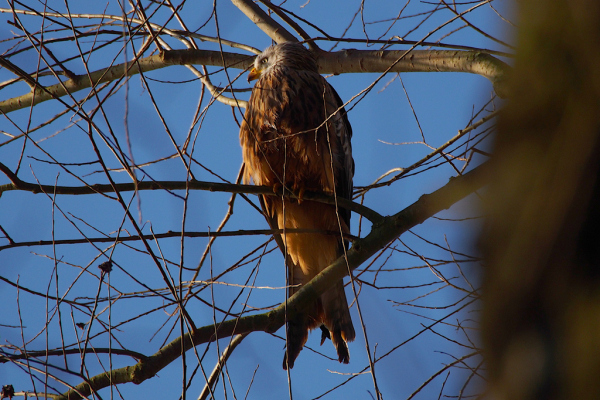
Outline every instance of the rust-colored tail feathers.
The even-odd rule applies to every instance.
[[[309,331],[321,325],[322,333],[321,345],[327,337],[332,340],[338,355],[338,361],[347,364],[350,358],[347,342],[355,340],[355,332],[351,318],[344,289],[343,282],[339,281],[319,298],[316,303],[305,312],[295,316],[295,318],[287,321],[287,345],[283,361],[283,369],[293,368],[295,361],[307,340]]]
[[[347,364],[349,361],[349,351],[346,343],[355,339],[355,333],[349,310],[343,284],[341,280],[321,296],[321,300],[323,309],[323,323],[330,333],[330,337],[336,349],[338,356],[338,361]]]
[[[286,349],[283,360],[283,369],[285,370],[293,368],[295,361],[307,340],[309,329],[307,322],[308,322],[308,318],[306,314],[301,314],[292,320],[288,320],[286,326],[287,340]]]

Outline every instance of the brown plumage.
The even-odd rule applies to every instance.
[[[298,43],[284,43],[268,48],[255,59],[254,67],[248,76],[248,80],[258,79],[252,91],[240,132],[240,137],[245,165],[245,182],[252,180],[255,184],[277,187],[284,186],[301,194],[306,190],[320,192],[349,199],[352,193],[354,168],[350,141],[352,133],[342,102],[337,93],[318,72],[316,61],[312,53]],[[309,307],[292,320],[287,320],[287,345],[283,363],[283,369],[292,368],[295,360],[307,340],[308,331],[320,326],[323,330],[322,340],[329,336],[336,348],[339,362],[349,363],[349,354],[346,342],[354,340],[355,336],[342,281],[340,280]],[[288,297],[341,256],[349,244],[339,236],[328,234],[298,234],[275,235],[277,242],[284,253],[288,270]],[[260,200],[269,225],[274,229],[311,229],[349,233],[350,211],[330,205],[309,201],[283,200],[276,196],[262,196]]]

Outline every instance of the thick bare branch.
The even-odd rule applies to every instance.
[[[341,257],[301,288],[285,302],[270,312],[229,320],[217,325],[207,325],[174,340],[154,354],[132,366],[125,367],[95,376],[65,393],[59,398],[72,400],[81,398],[80,394],[87,395],[109,385],[111,376],[113,384],[132,382],[138,384],[154,376],[165,367],[181,356],[182,351],[189,351],[192,347],[236,334],[245,334],[256,331],[275,332],[285,323],[286,317],[290,319],[333,285],[376,253],[388,243],[394,240],[405,232],[439,212],[447,208],[487,183],[488,169],[487,165],[483,165],[468,173],[452,179],[447,185],[428,195],[424,195],[416,202],[393,216],[386,217],[382,223],[374,226],[371,232],[366,237],[355,242],[345,258]]]
[[[444,50],[414,50],[405,55],[406,51],[402,50],[381,50],[377,51],[348,49],[336,52],[320,52],[318,62],[321,73],[328,74],[385,72],[394,62],[395,64],[388,72],[463,72],[481,75],[491,81],[497,94],[501,97],[506,97],[506,80],[510,67],[500,60],[486,53],[474,51]]]
[[[251,65],[254,57],[233,53],[221,53],[217,51],[197,50],[172,50],[123,64],[116,65],[109,68],[97,70],[89,74],[79,75],[74,78],[42,89],[38,87],[34,93],[30,93],[0,102],[0,112],[5,113],[24,108],[55,98],[64,96],[68,93],[73,93],[100,83],[112,81],[140,73],[162,68],[173,65],[183,65],[194,64],[223,66],[224,59],[227,67],[234,67],[244,69]]]
[[[462,72],[478,74],[485,77],[491,81],[497,94],[504,98],[506,94],[505,84],[509,68],[504,62],[486,53],[470,51],[426,50],[414,50],[405,55],[406,51],[400,50],[375,51],[350,49],[331,53],[321,52],[318,60],[320,73],[327,74],[356,73],[393,72]],[[35,104],[81,90],[103,82],[107,82],[140,73],[175,65],[190,65],[194,64],[246,69],[252,64],[254,57],[235,53],[188,49],[166,51],[161,54],[151,56],[127,63],[95,71],[90,73],[91,82],[87,75],[80,75],[75,78],[42,89],[38,88],[34,94],[30,93],[0,102],[0,112],[5,113],[31,106],[35,98]]]

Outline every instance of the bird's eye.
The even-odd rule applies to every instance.
[[[260,62],[261,64],[265,64],[269,61],[268,60],[267,58],[263,58]]]

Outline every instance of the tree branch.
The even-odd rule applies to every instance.
[[[406,50],[383,50],[379,51],[350,49],[336,52],[320,52],[318,58],[319,72],[325,74],[358,73],[380,73],[385,71],[396,62],[389,72],[464,72],[477,74],[485,77],[491,81],[496,92],[501,98],[506,96],[506,81],[510,66],[485,52],[450,50],[414,50],[402,57]],[[252,65],[254,57],[235,53],[188,49],[186,50],[172,50],[137,60],[103,69],[77,76],[64,82],[43,88],[36,87],[35,93],[30,93],[0,102],[0,113],[7,113],[71,93],[102,83],[119,79],[136,74],[175,65],[202,65],[244,69]]]
[[[403,57],[407,50],[362,50],[349,49],[335,52],[320,52],[318,61],[320,72],[324,74],[359,73],[385,72],[395,61],[396,63],[388,72],[463,72],[481,75],[491,81],[496,92],[501,97],[506,97],[506,80],[510,67],[502,61],[486,53],[477,51],[443,50],[413,50]]]
[[[426,220],[437,213],[450,207],[455,203],[486,184],[488,180],[488,165],[485,164],[461,176],[451,179],[449,183],[431,194],[422,196],[418,201],[394,215],[385,217],[382,223],[374,226],[371,232],[366,237],[355,242],[347,253],[347,258],[341,257],[301,288],[285,302],[270,312],[225,321],[217,326],[210,325],[199,328],[172,341],[154,354],[132,366],[128,366],[95,376],[65,393],[59,398],[72,400],[80,398],[109,385],[112,379],[112,384],[131,382],[139,384],[155,375],[165,367],[181,356],[182,351],[187,351],[196,346],[236,334],[241,335],[256,331],[275,332],[285,323],[286,317],[290,319],[351,271],[355,269],[386,245],[397,238],[403,233]]]
[[[25,182],[21,180],[4,164],[0,163],[0,170],[11,180],[11,184],[0,185],[0,196],[7,191],[16,190],[29,191],[33,193],[53,193],[59,195],[82,195],[131,191],[156,190],[202,190],[214,192],[222,192],[252,194],[259,194],[271,196],[286,196],[297,199],[297,194],[282,188],[274,192],[273,187],[209,182],[192,180],[188,182],[182,181],[161,181],[130,183],[106,184],[97,184],[86,186],[64,186],[42,185]],[[375,211],[351,200],[338,197],[336,198],[323,193],[306,191],[302,196],[303,200],[315,201],[327,204],[334,204],[362,215],[374,223],[380,222],[383,217]]]
[[[242,341],[248,334],[244,334],[242,335],[236,335],[221,355],[206,384],[198,398],[199,400],[203,400],[212,394],[215,385],[221,373],[222,369],[229,358],[233,351]]]
[[[282,234],[287,233],[312,234],[317,233],[327,235],[331,235],[340,236],[340,231],[325,231],[317,229],[289,229],[265,229],[243,230],[212,232],[169,231],[164,233],[155,233],[144,235],[120,236],[116,237],[111,236],[97,237],[85,237],[78,239],[65,239],[61,240],[57,239],[47,240],[27,241],[17,242],[13,241],[6,245],[0,246],[0,251],[19,247],[42,246],[50,246],[70,244],[97,243],[120,243],[144,240],[152,240],[168,238],[178,238],[185,237],[192,238],[207,237],[211,238],[222,237],[247,236]],[[355,241],[357,237],[347,234],[343,234],[344,238],[350,241]]]
[[[232,3],[237,7],[259,28],[277,43],[281,43],[290,41],[293,42],[298,42],[297,38],[290,33],[281,25],[274,20],[254,2],[247,0],[232,0]]]
[[[251,65],[254,57],[235,53],[221,53],[217,51],[195,50],[173,50],[132,61],[125,64],[115,65],[111,67],[76,76],[61,83],[50,86],[43,89],[38,86],[35,93],[30,93],[0,102],[0,113],[6,113],[34,105],[56,97],[61,97],[95,85],[120,79],[127,75],[129,76],[162,68],[173,65],[179,65],[194,64],[223,66],[223,60],[227,61],[224,66],[244,69]]]
[[[83,353],[106,354],[129,356],[138,360],[142,360],[146,358],[146,356],[140,353],[133,351],[124,349],[112,348],[114,349],[106,348],[89,348],[84,350],[79,348],[66,349],[60,348],[62,349],[35,351],[28,351],[25,353],[20,353],[12,355],[0,353],[0,363],[4,363],[10,360],[15,360],[35,357],[58,356],[62,356],[66,354],[75,354],[80,355]]]

